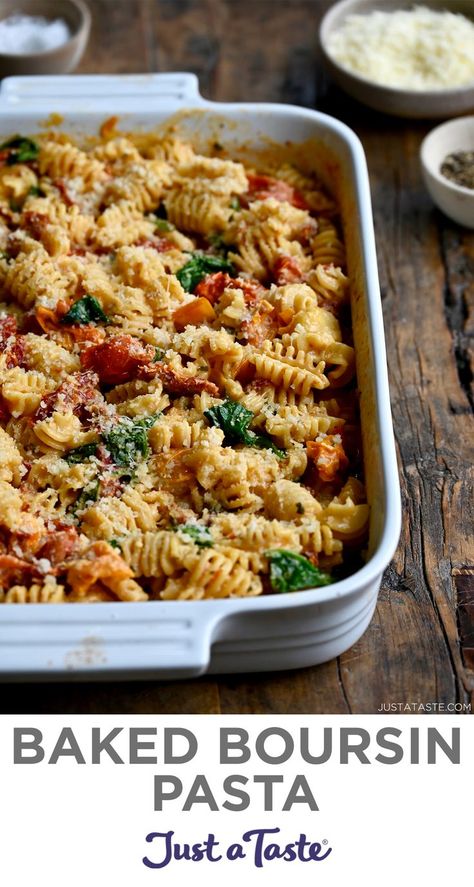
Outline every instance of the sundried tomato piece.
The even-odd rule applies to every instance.
[[[7,239],[5,250],[9,258],[16,258],[21,251],[24,245],[24,242],[21,237],[21,233],[20,229],[19,229],[8,234]],[[8,222],[7,215],[6,217]]]
[[[243,290],[245,302],[248,307],[255,307],[265,295],[266,291],[265,287],[257,281],[240,278],[236,278],[233,282],[234,286],[231,288],[239,288]]]
[[[170,393],[185,396],[203,391],[207,391],[215,396],[218,396],[219,390],[216,385],[208,380],[197,377],[187,376],[178,372],[171,367],[161,363],[154,363],[140,367],[137,376],[140,379],[147,381],[158,377],[162,382],[164,390]]]
[[[279,325],[276,315],[275,308],[267,300],[263,299],[259,302],[258,309],[249,320],[244,320],[241,325],[240,330],[240,336],[246,339],[248,343],[257,347],[261,347],[265,340],[271,339],[277,334]]]
[[[126,333],[110,337],[98,345],[91,345],[81,353],[81,364],[84,369],[93,369],[98,375],[101,383],[108,384],[118,384],[131,380],[136,377],[140,367],[145,366],[153,361],[155,356],[155,348],[150,345],[144,345],[137,339]]]
[[[57,408],[66,410],[70,409],[76,414],[80,413],[83,408],[87,408],[93,403],[98,403],[101,396],[97,388],[99,381],[98,375],[91,371],[81,373],[74,373],[72,377],[64,382],[54,391],[44,396],[34,416],[34,422],[41,421],[51,414]]]
[[[257,347],[261,347],[266,340],[271,340],[278,333],[278,323],[275,318],[267,314],[261,314],[257,312],[250,321],[244,321],[241,326],[241,334],[247,341],[251,345]]]
[[[63,178],[58,178],[53,181],[54,186],[58,189],[64,202],[67,206],[71,206],[75,205],[76,201],[75,202],[67,188],[67,183]]]
[[[37,522],[35,525],[35,519],[31,522],[31,516],[25,511],[21,528],[10,534],[8,541],[8,547],[7,552],[30,562],[44,543],[44,528]],[[28,465],[25,466],[28,471]]]
[[[207,274],[197,285],[194,291],[196,296],[205,298],[212,304],[218,301],[225,289],[232,286],[234,280],[226,273],[222,271],[210,274]]]
[[[338,474],[348,466],[349,462],[339,437],[334,435],[327,435],[326,438],[320,441],[308,441],[306,445],[308,456],[313,460],[320,479],[325,482],[331,482],[335,480]]]
[[[304,198],[297,190],[287,183],[282,180],[273,177],[262,175],[247,174],[248,184],[249,182],[248,197],[249,202],[256,200],[264,200],[268,198],[273,198],[282,202],[287,202],[300,209],[309,210],[309,207]]]
[[[298,242],[305,246],[309,246],[312,240],[318,232],[319,228],[316,218],[310,217],[307,221],[298,231],[295,238]]]
[[[233,278],[228,274],[224,272],[217,272],[205,276],[200,282],[195,289],[195,295],[205,298],[213,304],[220,298],[225,289],[239,289],[243,291],[245,301],[248,306],[254,306],[265,296],[266,291],[262,284],[257,281],[238,277]]]
[[[175,249],[175,245],[169,239],[165,237],[153,237],[155,238],[141,239],[135,242],[135,246],[140,246],[146,248],[153,249],[160,253],[169,251]]]
[[[16,318],[10,315],[4,318],[0,318],[0,351],[6,356],[6,365],[7,369],[23,365],[25,358],[25,354],[24,341],[22,336],[18,334],[17,323]]]
[[[23,225],[35,239],[40,239],[45,226],[51,221],[48,215],[44,213],[40,213],[33,211],[24,211],[22,219]]]
[[[116,475],[112,474],[102,477],[100,484],[100,494],[101,498],[108,497],[118,497],[122,492],[126,484],[126,482]]]
[[[98,327],[93,324],[87,324],[83,325],[73,325],[69,326],[67,332],[71,335],[75,342],[80,343],[85,342],[93,344],[101,344],[105,339],[106,335],[105,331],[102,327]]]
[[[114,552],[106,542],[100,541],[92,544],[86,556],[73,562],[67,573],[67,581],[72,587],[77,597],[84,597],[91,586],[100,579],[112,579],[116,582],[133,576],[133,571],[118,554]]]
[[[56,530],[49,535],[46,541],[40,549],[37,555],[40,558],[45,558],[49,560],[54,567],[57,564],[65,561],[73,555],[77,550],[79,541],[79,537],[75,528],[71,526]]]
[[[7,368],[11,368],[15,366],[24,366],[25,362],[25,348],[24,339],[22,335],[17,336],[16,340],[9,351],[7,362]]]
[[[9,315],[0,319],[0,346],[4,347],[7,342],[12,336],[16,336],[18,331],[17,328],[17,322],[15,316]]]
[[[0,585],[8,585],[12,580],[16,582],[21,582],[27,577],[29,578],[40,575],[38,569],[34,564],[13,555],[3,553],[0,557]]]
[[[34,309],[32,309],[26,312],[25,312],[21,320],[21,332],[24,334],[29,333],[33,333],[36,335],[41,335],[44,331],[41,326],[40,326],[36,317],[36,313]]]
[[[300,282],[303,273],[296,259],[290,256],[280,256],[275,262],[272,271],[272,276],[275,283],[279,286]]]
[[[194,394],[198,394],[205,391],[214,396],[219,396],[219,390],[217,386],[208,380],[197,377],[189,376],[179,373],[171,367],[159,362],[140,367],[137,377],[146,380],[158,377],[161,381],[165,391],[182,396],[186,396]]]

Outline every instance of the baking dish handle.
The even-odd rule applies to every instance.
[[[173,601],[123,604],[74,604],[74,619],[69,606],[38,604],[0,608],[0,680],[16,680],[27,677],[39,680],[60,680],[68,677],[77,680],[86,680],[109,673],[126,677],[184,678],[202,675],[209,666],[213,633],[219,618],[215,608],[199,605],[191,610],[188,602]]]
[[[194,74],[176,72],[163,74],[43,76],[8,77],[3,80],[0,91],[0,109],[42,112],[61,112],[90,109],[106,112],[112,107],[114,111],[125,112],[136,111],[137,107],[145,101],[147,109],[186,106],[206,105],[206,101],[200,96],[198,79]]]

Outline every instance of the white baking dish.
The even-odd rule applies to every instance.
[[[238,672],[293,668],[320,663],[341,654],[360,638],[371,620],[383,572],[393,555],[400,531],[400,496],[390,410],[383,327],[367,169],[362,147],[354,133],[339,121],[318,112],[286,105],[258,104],[215,104],[201,98],[194,74],[12,78],[3,81],[0,97],[0,135],[35,132],[52,111],[64,116],[63,130],[96,133],[99,123],[110,114],[120,114],[122,127],[153,127],[178,109],[195,109],[182,123],[197,139],[218,134],[220,143],[243,142],[257,149],[270,139],[277,143],[318,141],[319,150],[314,156],[315,170],[330,184],[337,180],[353,288],[353,316],[368,495],[372,513],[368,562],[353,575],[328,587],[260,598],[187,602],[107,603],[64,605],[13,605],[0,607],[0,672],[4,680],[125,677],[188,677],[208,672]]]

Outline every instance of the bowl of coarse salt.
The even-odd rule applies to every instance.
[[[319,34],[323,59],[333,79],[350,95],[378,111],[410,118],[447,118],[474,111],[474,3],[469,0],[421,0],[417,3],[400,0],[342,0],[329,8],[321,22]]]
[[[70,72],[76,67],[85,49],[90,31],[91,16],[88,8],[82,0],[0,0],[0,76],[15,75],[57,74]]]

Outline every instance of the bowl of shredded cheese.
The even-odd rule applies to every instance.
[[[320,28],[320,41],[323,57],[334,80],[353,97],[379,111],[411,118],[447,118],[474,110],[474,2],[468,0],[423,0],[419,3],[396,0],[342,0],[331,7],[323,18]]]
[[[84,51],[88,39],[91,18],[89,10],[83,0],[19,0],[0,0],[0,76],[16,75],[68,73],[76,67]]]

